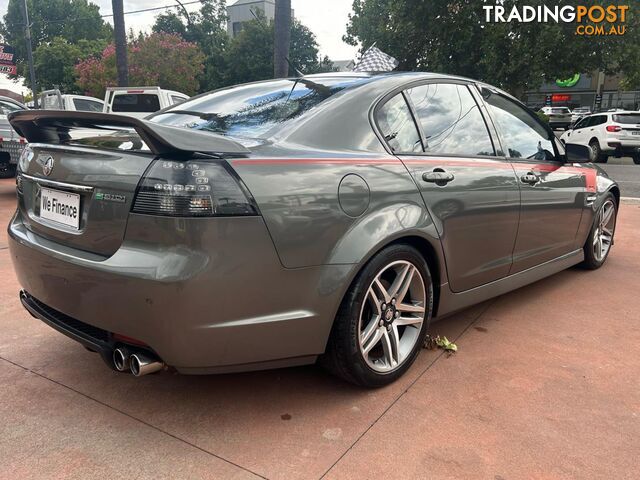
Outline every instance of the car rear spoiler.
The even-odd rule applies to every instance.
[[[60,144],[70,140],[69,131],[75,129],[105,129],[109,130],[134,129],[151,151],[156,155],[205,153],[212,154],[249,154],[249,150],[237,142],[217,134],[179,127],[168,126],[136,118],[114,114],[70,111],[25,110],[14,112],[8,115],[9,121],[15,130],[30,142]]]

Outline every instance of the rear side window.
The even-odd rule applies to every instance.
[[[514,158],[540,160],[553,160],[555,156],[553,144],[547,131],[526,109],[506,97],[483,88],[483,96],[497,125],[501,132],[509,157]]]
[[[640,124],[640,112],[635,114],[619,114],[613,115],[613,121],[617,123],[624,124]]]
[[[78,111],[102,112],[104,106],[99,102],[83,99],[75,98],[73,100],[75,108]]]
[[[606,123],[607,119],[608,118],[604,115],[597,115],[590,117],[589,122],[587,126],[597,126]]]
[[[171,97],[172,103],[173,105],[178,104],[186,100],[185,98],[173,95]]]
[[[157,94],[116,94],[113,99],[112,112],[148,112],[150,113],[158,111],[160,107],[159,99]]]
[[[422,152],[422,147],[419,134],[408,106],[402,94],[397,94],[376,111],[376,122],[385,139],[392,151],[398,153],[403,152],[407,153],[418,152]]]
[[[424,137],[425,149],[427,153],[467,156],[493,156],[495,152],[485,122],[473,97],[466,86],[453,84],[428,84],[406,90],[414,106],[417,118],[421,125]]]

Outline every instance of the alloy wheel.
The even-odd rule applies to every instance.
[[[419,337],[425,317],[427,294],[422,276],[417,268],[410,261],[400,260],[390,263],[381,269],[369,286],[359,315],[359,341],[360,351],[368,366],[376,372],[385,373],[395,370],[409,357]]]
[[[599,262],[603,261],[606,257],[612,245],[616,219],[615,210],[615,204],[611,199],[607,199],[601,207],[598,212],[595,225],[596,229],[593,236],[593,251],[595,259]]]

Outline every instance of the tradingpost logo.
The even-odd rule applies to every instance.
[[[498,0],[496,5],[483,5],[486,23],[528,23],[532,22],[545,23],[553,22],[560,23],[576,24],[575,34],[583,36],[623,36],[626,32],[626,24],[629,9],[628,5],[611,4],[599,5],[585,5],[579,4],[573,5],[555,6],[539,5],[535,6],[527,5],[515,5],[510,8],[504,6],[502,1]]]

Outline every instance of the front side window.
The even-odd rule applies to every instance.
[[[396,153],[405,153],[422,152],[422,146],[419,134],[408,106],[402,94],[397,94],[376,111],[376,119],[378,126],[391,150]]]
[[[587,126],[590,119],[590,117],[585,117],[577,122],[574,126],[574,130],[578,130],[579,129],[584,128]]]
[[[603,115],[595,115],[597,116],[592,116],[590,122],[589,121],[589,126],[597,126],[606,123],[607,119],[607,117]]]
[[[508,98],[483,88],[483,95],[496,124],[501,132],[509,158],[516,158],[538,160],[553,160],[555,157],[553,144],[547,130],[524,108]]]
[[[425,149],[426,153],[466,156],[491,156],[495,154],[488,130],[477,105],[467,86],[454,84],[426,84],[406,90],[415,108],[417,119],[421,125],[424,136]]]

